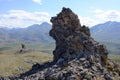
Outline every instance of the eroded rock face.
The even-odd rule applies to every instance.
[[[90,32],[89,28],[84,25],[82,27],[81,25],[77,15],[68,8],[63,8],[61,12],[56,16],[51,18],[52,26],[52,28],[50,32],[50,36],[51,36],[55,39],[56,43],[56,47],[54,51],[53,50],[54,60],[55,62],[59,60],[61,58],[62,58],[68,61],[74,58],[76,58],[86,56],[86,58],[89,58],[91,54],[92,55],[95,57],[99,57],[101,63],[102,61],[103,65],[106,64],[107,55],[108,53],[104,45],[99,45],[98,41],[97,43],[92,37],[91,39]]]

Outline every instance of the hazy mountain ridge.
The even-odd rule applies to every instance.
[[[45,22],[41,24],[40,25],[36,24],[30,26],[26,28],[11,28],[13,29],[5,28],[0,28],[0,41],[4,41],[2,42],[9,41],[19,41],[17,40],[21,41],[25,41],[40,42],[50,42],[52,38],[49,36],[49,30],[51,29],[51,25],[49,23]]]
[[[49,32],[52,27],[51,24],[50,24],[46,22],[43,23],[39,25],[40,24],[34,24],[26,28],[11,28],[13,29],[5,28],[0,28],[0,41],[15,41],[20,40],[31,41],[44,42],[53,41],[50,39],[53,39],[49,36]],[[92,34],[91,34],[96,40],[104,42],[110,42],[114,43],[112,42],[120,43],[120,38],[119,33],[120,35],[120,22],[110,21],[108,21],[108,22],[96,25],[90,28]]]
[[[89,30],[91,30],[91,34],[94,39],[106,45],[109,51],[109,53],[116,54],[120,54],[120,35],[119,37],[120,33],[120,22],[110,21],[108,21],[108,22],[100,24],[94,26]]]
[[[92,34],[91,35],[96,39],[103,42],[103,41],[108,42],[114,42],[118,43],[116,42],[120,43],[120,35],[119,37],[120,31],[120,22],[110,21],[107,22],[102,24],[100,24],[96,25],[91,28],[91,32]]]

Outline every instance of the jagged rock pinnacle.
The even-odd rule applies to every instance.
[[[90,32],[89,28],[84,25],[82,27],[81,25],[77,15],[73,12],[72,11],[71,9],[63,7],[62,11],[58,14],[57,15],[57,16],[51,18],[52,26],[52,28],[50,32],[50,36],[51,36],[55,39],[56,43],[56,47],[54,51],[53,52],[54,57],[54,61],[58,61],[61,57],[62,58],[65,60],[69,60],[80,57],[86,56],[86,58],[89,58],[91,55],[95,57],[99,57],[100,60],[98,60],[104,64],[106,63],[107,55],[108,53],[104,45],[99,45],[98,42],[96,42],[92,37],[91,39]]]

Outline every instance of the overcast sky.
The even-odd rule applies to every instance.
[[[67,7],[71,8],[73,12],[74,12],[79,16],[81,24],[83,25],[84,24],[90,27],[99,23],[103,23],[107,21],[116,21],[120,22],[120,0],[0,0],[0,26],[5,27],[10,27],[8,28],[17,27],[27,27],[33,24],[41,24],[41,23],[46,21],[49,22],[51,17],[56,15],[57,14],[61,11],[62,7]]]

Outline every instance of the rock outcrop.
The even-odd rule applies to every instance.
[[[53,61],[41,64],[38,63],[34,64],[31,70],[18,76],[12,77],[14,76],[8,77],[0,77],[0,80],[4,80],[8,79],[13,80],[53,80],[120,80],[120,65],[108,59],[108,54],[107,50],[105,46],[100,44],[94,40],[91,36],[89,28],[84,25],[83,26],[81,25],[77,15],[70,10],[72,9],[67,8],[63,8],[61,12],[55,17],[52,17],[51,20],[52,24],[52,28],[50,32],[50,36],[51,36],[55,39],[56,43],[56,47],[54,51],[53,52],[54,57]]]
[[[62,58],[63,59],[66,61],[67,61],[71,60],[75,58],[79,58],[84,56],[88,59],[92,56],[94,60],[92,61],[97,61],[94,59],[99,59],[99,63],[100,61],[104,66],[106,63],[108,53],[105,46],[103,45],[101,45],[92,38],[91,38],[90,34],[91,36],[89,28],[84,25],[82,27],[81,25],[77,15],[74,13],[68,8],[64,8],[61,10],[63,11],[58,14],[57,15],[56,17],[52,17],[51,19],[52,25],[52,30],[50,32],[50,36],[51,36],[55,39],[56,43],[56,48],[53,52],[54,57],[54,61],[57,62],[58,60]],[[97,58],[98,57],[100,58]]]

